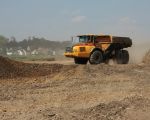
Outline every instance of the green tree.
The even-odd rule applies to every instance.
[[[1,47],[5,46],[8,42],[9,41],[8,38],[4,37],[5,36],[0,35],[0,47]]]
[[[8,39],[5,37],[1,35],[0,36],[0,55],[5,55],[6,53],[6,46],[9,40],[10,39]]]

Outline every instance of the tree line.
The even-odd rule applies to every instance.
[[[71,43],[68,41],[51,41],[44,38],[30,37],[28,37],[28,38],[21,41],[17,41],[15,37],[11,37],[10,39],[5,37],[5,36],[0,35],[0,49],[4,51],[7,49],[17,49],[19,48],[27,50],[27,49],[29,46],[31,50],[37,49],[40,48],[49,48],[53,50],[58,50],[65,49],[65,47],[66,47]]]

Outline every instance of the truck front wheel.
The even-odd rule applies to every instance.
[[[99,64],[103,62],[103,55],[101,51],[97,50],[96,50],[93,52],[92,53],[90,56],[89,60],[90,64]]]

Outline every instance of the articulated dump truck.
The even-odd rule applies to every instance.
[[[132,46],[132,41],[130,38],[126,37],[120,37],[108,35],[78,35],[77,37],[73,37],[72,42],[73,43],[71,47],[67,47],[65,53],[63,54],[67,57],[69,57],[74,58],[74,62],[77,64],[87,64],[88,60],[90,64],[97,64],[104,63],[108,63],[110,59],[112,59],[118,64],[128,64],[129,60],[129,52],[125,49]]]

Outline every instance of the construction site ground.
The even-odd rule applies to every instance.
[[[88,64],[86,65],[75,65],[72,61],[60,62],[58,61],[53,63],[49,62],[45,63],[45,62],[36,63],[28,62],[27,63],[17,62],[6,58],[0,57],[0,120],[150,120],[150,66],[149,62],[139,64],[117,65],[116,64],[110,65],[105,64],[93,65]]]

